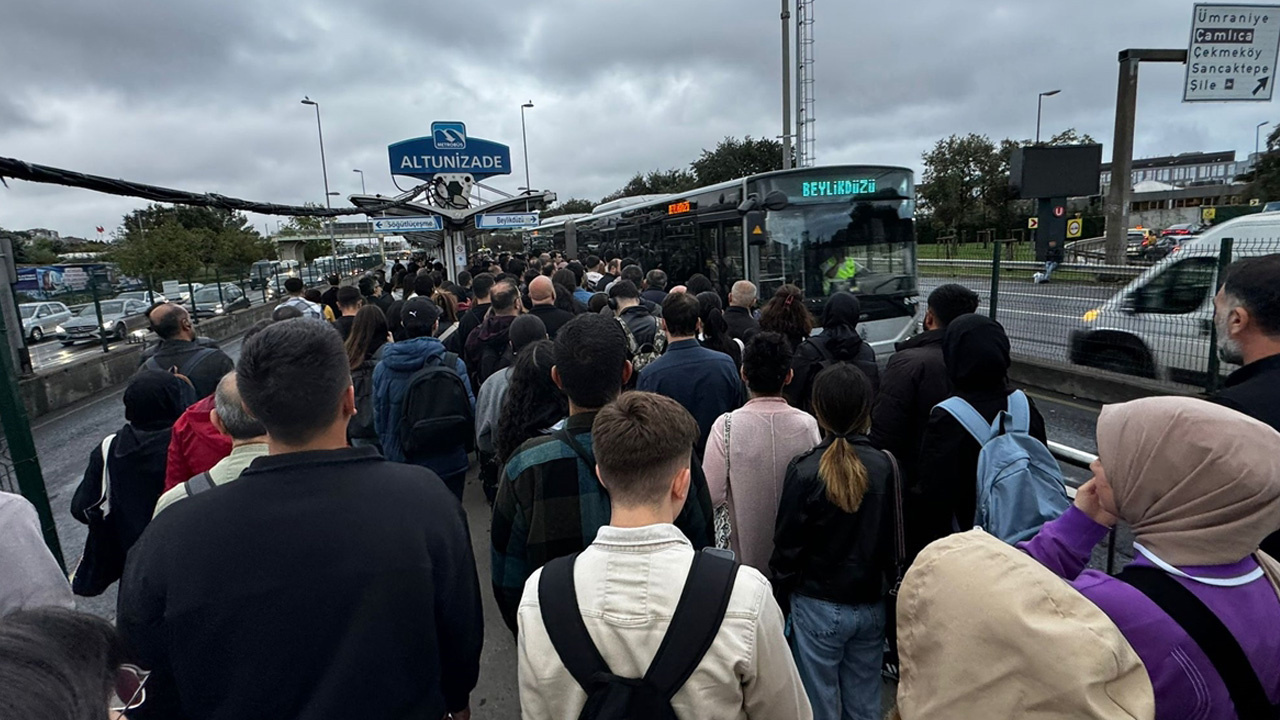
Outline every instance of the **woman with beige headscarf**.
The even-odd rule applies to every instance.
[[[1234,719],[1238,716],[1224,681],[1199,645],[1142,591],[1122,580],[1085,568],[1093,549],[1119,517],[1129,523],[1135,535],[1135,566],[1157,568],[1171,575],[1217,617],[1239,644],[1272,704],[1280,700],[1280,564],[1257,551],[1260,541],[1280,526],[1280,432],[1233,410],[1193,398],[1163,397],[1104,407],[1097,423],[1099,459],[1092,466],[1095,476],[1078,490],[1075,505],[1021,548],[1065,580],[1112,619],[1144,664],[1154,690],[1156,718]]]

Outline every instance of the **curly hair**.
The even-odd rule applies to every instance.
[[[809,337],[814,326],[813,318],[803,302],[804,298],[802,289],[792,284],[784,284],[779,288],[762,310],[759,325],[761,330],[781,333],[787,338],[793,348],[797,348],[799,344]]]
[[[551,369],[555,364],[554,342],[542,340],[530,344],[519,352],[512,368],[508,390],[499,419],[495,444],[499,463],[504,464],[522,443],[541,434],[546,429],[568,415],[568,400],[551,378]]]

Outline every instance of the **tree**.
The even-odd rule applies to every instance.
[[[778,141],[765,138],[754,139],[748,135],[742,140],[726,137],[718,143],[714,150],[702,150],[699,158],[690,164],[699,186],[703,186],[782,169],[782,144]]]
[[[1266,150],[1251,171],[1240,175],[1237,180],[1249,183],[1245,195],[1251,199],[1255,198],[1264,202],[1280,198],[1280,125],[1268,136]]]
[[[1008,159],[987,136],[972,134],[964,136],[953,135],[938,141],[932,150],[922,155],[925,167],[918,193],[921,201],[932,215],[933,223],[938,228],[956,231],[981,227],[992,219],[992,208],[1008,200]]]
[[[541,213],[542,218],[552,217],[569,214],[584,213],[590,213],[596,204],[586,199],[572,198],[555,205]]]
[[[241,270],[262,257],[261,237],[243,214],[223,209],[186,206],[149,205],[124,216],[121,227],[114,232],[116,242],[111,254],[126,274],[141,278],[162,279],[185,279],[198,272],[201,267],[232,271]]]
[[[637,173],[624,187],[602,199],[602,203],[626,197],[649,194],[671,194],[685,192],[696,188],[700,185],[694,174],[686,170],[674,168],[666,171],[653,170],[647,174]]]
[[[152,280],[177,279],[188,279],[198,271],[200,266],[200,251],[198,234],[180,224],[174,217],[168,217],[156,225],[150,225],[143,231],[117,233],[117,240],[110,255],[125,275]]]

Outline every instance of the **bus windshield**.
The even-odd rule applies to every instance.
[[[766,219],[767,240],[760,253],[761,295],[768,298],[783,282],[800,286],[806,298],[825,298],[836,292],[847,291],[860,295],[903,297],[916,295],[916,264],[913,223],[910,217],[901,217],[901,202],[855,202],[851,204],[792,205],[782,210],[768,212]]]

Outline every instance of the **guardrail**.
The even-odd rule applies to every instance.
[[[1056,459],[1071,466],[1087,470],[1093,462],[1097,460],[1097,456],[1050,440],[1047,444],[1049,449]],[[1108,575],[1113,574],[1114,566],[1117,531],[1114,525],[1109,529],[1108,538],[1106,571]],[[1074,500],[1077,487],[1068,484],[1066,488],[1068,496]]]

